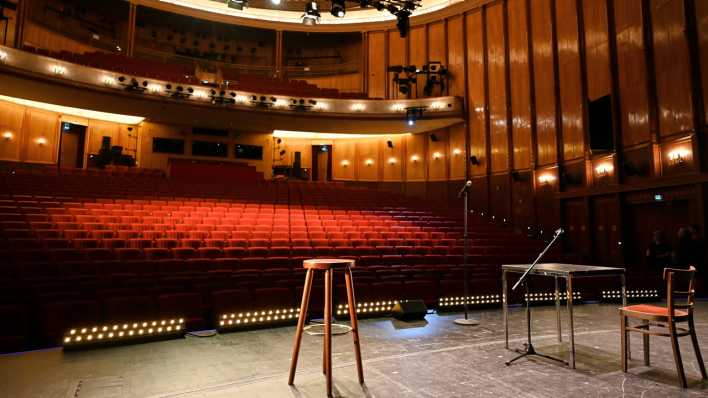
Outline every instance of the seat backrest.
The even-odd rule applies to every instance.
[[[667,302],[669,317],[673,316],[675,310],[686,310],[690,314],[693,312],[694,304],[695,267],[691,266],[687,269],[665,268],[663,274],[667,284]]]

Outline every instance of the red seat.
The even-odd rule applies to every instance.
[[[202,258],[208,258],[213,259],[223,257],[224,255],[223,251],[220,248],[216,247],[202,247],[198,249],[199,257]]]
[[[183,260],[195,258],[197,257],[197,252],[194,248],[190,247],[178,247],[172,249],[173,254],[176,259],[185,259]]]
[[[203,312],[202,297],[196,293],[181,293],[179,294],[171,294],[159,295],[157,298],[158,317],[162,319],[184,319],[187,330],[198,330],[206,326]]]
[[[164,248],[147,248],[143,250],[145,257],[145,259],[149,260],[153,260],[171,259],[174,257],[172,252],[168,249]]]

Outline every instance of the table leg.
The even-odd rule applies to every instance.
[[[558,276],[555,276],[555,298],[556,314],[557,332],[557,336],[558,342],[562,342],[561,318],[560,304],[559,281]]]
[[[502,296],[503,318],[504,329],[505,343],[505,348],[509,350],[509,338],[508,317],[508,313],[507,290],[507,272],[505,269],[502,273]]]
[[[567,305],[569,321],[569,337],[570,341],[569,360],[569,365],[571,369],[575,369],[575,356],[574,333],[573,310],[573,296],[572,279],[572,275],[568,275],[566,279],[567,301]]]
[[[625,307],[627,306],[627,296],[626,281],[626,277],[623,273],[621,276],[621,288],[622,302],[622,306]],[[630,334],[628,333],[626,340],[626,348],[627,358],[631,360],[631,353]]]

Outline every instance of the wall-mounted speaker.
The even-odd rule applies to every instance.
[[[439,140],[437,136],[435,135],[437,134],[431,133],[430,136],[431,141],[434,142],[438,142]]]
[[[388,148],[393,148],[394,146],[392,141],[390,140],[388,140],[387,143]]]
[[[472,165],[478,166],[480,165],[480,161],[479,160],[476,156],[472,155],[474,156],[470,156],[470,161]]]

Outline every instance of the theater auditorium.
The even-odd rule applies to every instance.
[[[708,271],[705,233],[708,221],[708,0],[0,0],[0,398],[422,397],[708,397]]]

